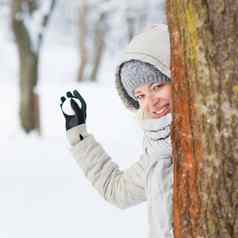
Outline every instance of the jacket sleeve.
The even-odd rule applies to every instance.
[[[86,176],[94,187],[104,198],[106,200],[112,204],[122,209],[138,204],[146,200],[145,189],[145,175],[146,159],[143,155],[138,161],[124,171],[121,171],[116,163],[112,161],[110,157],[92,135],[88,134],[84,139],[80,141],[79,137],[81,128],[79,126],[69,130],[67,133],[67,136],[72,146],[71,149],[73,156]]]

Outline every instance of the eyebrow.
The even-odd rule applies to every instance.
[[[139,90],[137,91],[135,91],[134,94],[136,94],[143,93]]]

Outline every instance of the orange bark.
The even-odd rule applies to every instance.
[[[173,129],[172,134],[174,169],[174,228],[175,238],[232,238],[238,237],[238,130],[237,124],[238,106],[237,88],[238,82],[238,33],[237,29],[238,9],[238,2],[234,0],[212,0],[208,1],[196,0],[167,0],[167,13],[170,32],[171,48],[171,66],[173,85]]]

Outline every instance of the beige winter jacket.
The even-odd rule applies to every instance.
[[[173,165],[171,157],[171,149],[170,130],[172,118],[172,114],[168,114],[160,119],[145,119],[141,121],[141,127],[144,131],[143,153],[137,162],[133,164],[123,172],[104,150],[102,146],[96,141],[93,135],[87,133],[85,125],[78,126],[67,131],[68,138],[72,147],[72,152],[74,157],[86,176],[95,188],[107,201],[120,208],[124,209],[147,200],[148,206],[149,232],[149,238],[173,238],[172,219],[172,196],[173,174]],[[136,37],[129,46],[122,63],[131,59],[137,59],[151,63],[157,67],[168,76],[170,76],[169,67],[169,45],[167,27],[161,24],[158,28],[154,28]],[[119,93],[126,106],[130,108],[134,107],[128,103],[127,98],[123,98],[121,91],[120,84],[117,84]],[[120,81],[120,66],[118,66],[117,81]],[[80,141],[80,134],[86,137]]]

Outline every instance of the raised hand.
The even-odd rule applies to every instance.
[[[61,103],[60,105],[61,109],[66,121],[66,130],[68,130],[79,125],[84,124],[85,124],[86,120],[86,114],[87,106],[85,101],[78,91],[77,90],[73,90],[73,93],[69,91],[66,93],[66,97],[64,96],[61,97]],[[65,113],[63,109],[63,104],[67,101],[65,100],[70,100],[70,104],[72,108],[74,113],[73,115],[69,115]],[[81,107],[76,101],[79,100],[81,104]]]

